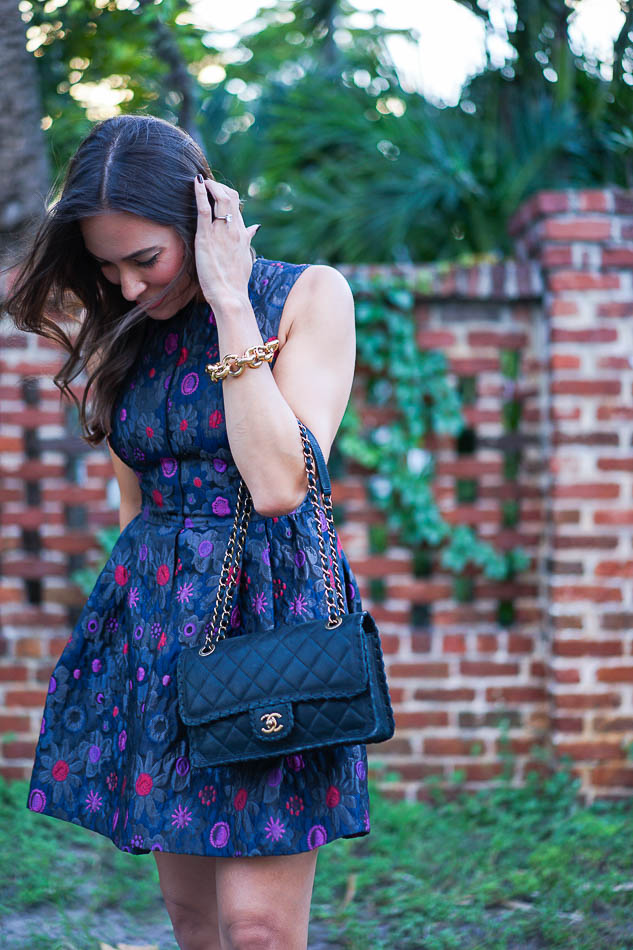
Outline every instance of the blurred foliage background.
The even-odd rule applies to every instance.
[[[633,185],[633,10],[622,0],[623,26],[616,41],[612,68],[572,50],[567,29],[580,0],[514,0],[516,20],[507,37],[515,52],[501,67],[491,64],[467,83],[456,106],[439,107],[403,88],[386,42],[393,32],[380,25],[380,10],[370,14],[371,25],[359,29],[350,0],[281,0],[265,8],[239,31],[239,41],[228,44],[222,32],[198,27],[188,0],[19,0],[0,0],[26,33],[28,54],[34,58],[51,178],[55,178],[93,121],[117,111],[146,111],[182,125],[202,143],[216,176],[237,188],[246,198],[245,218],[265,225],[266,257],[336,263],[467,260],[474,255],[508,254],[507,219],[525,197],[537,189],[570,186]],[[496,31],[487,0],[457,0],[483,21],[488,36]]]

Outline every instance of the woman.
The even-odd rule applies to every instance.
[[[253,501],[230,633],[243,634],[324,615],[323,582],[297,418],[314,433],[327,459],[349,397],[354,372],[355,340],[353,299],[346,281],[336,269],[257,259],[250,246],[258,225],[244,226],[237,192],[215,180],[200,148],[186,133],[153,116],[123,115],[96,124],[70,162],[60,198],[48,212],[15,281],[7,307],[18,328],[57,339],[71,354],[54,381],[75,399],[67,383],[87,366],[90,374],[79,413],[88,441],[96,445],[106,436],[120,490],[120,534],[51,676],[26,807],[95,830],[133,854],[154,853],[162,892],[181,950],[269,947],[282,950],[306,947],[310,904],[318,847],[334,839],[369,833],[365,746],[346,745],[237,766],[197,769],[190,765],[184,725],[178,715],[175,670],[179,651],[205,638],[242,477]],[[206,365],[273,338],[279,341],[273,360],[213,383]],[[361,610],[358,585],[337,539],[348,610]],[[74,310],[79,332],[71,341],[58,321]]]

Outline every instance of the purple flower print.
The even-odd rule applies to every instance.
[[[31,792],[28,801],[28,809],[29,809],[35,812],[43,812],[46,806],[46,794],[40,789],[35,788]]]
[[[295,552],[294,560],[297,567],[299,568],[303,567],[306,561],[306,557],[305,553],[301,548]]]
[[[164,476],[170,478],[174,476],[178,469],[178,463],[176,459],[171,457],[160,458],[161,469]]]
[[[253,608],[258,615],[264,612],[268,604],[267,602],[266,595],[264,591],[258,593],[253,597],[251,602]]]
[[[172,355],[176,350],[178,346],[178,334],[174,332],[167,333],[164,343],[164,350],[168,355]]]
[[[213,502],[211,507],[215,515],[220,516],[226,516],[230,514],[231,510],[227,499],[219,495]]]
[[[198,555],[201,557],[208,557],[212,553],[214,545],[211,541],[207,539],[203,539],[198,546]]]
[[[303,613],[307,613],[307,602],[303,595],[300,593],[290,602],[289,607],[290,611],[296,616],[299,616]]]
[[[91,789],[86,797],[85,802],[86,809],[93,813],[97,811],[101,808],[103,801],[101,797],[98,793]]]
[[[188,604],[193,594],[193,582],[188,582],[182,585],[179,585],[177,592],[176,598],[180,604],[184,603]]]
[[[227,462],[222,459],[218,458],[213,458],[213,467],[217,473],[222,474],[226,471],[227,467]]]
[[[179,804],[172,814],[172,825],[180,829],[186,828],[192,820],[192,812],[185,806]]]
[[[282,839],[285,832],[286,827],[279,818],[271,816],[268,821],[265,827],[267,839],[271,839],[276,842]]]
[[[324,844],[327,842],[327,833],[325,829],[322,825],[315,825],[310,828],[307,837],[308,848],[311,850]]]
[[[181,385],[181,391],[183,395],[190,395],[194,393],[198,387],[199,382],[199,378],[198,374],[194,372],[189,372],[183,379]]]
[[[220,849],[224,848],[229,840],[230,834],[229,825],[223,821],[219,821],[214,824],[210,833],[209,840],[213,848]]]

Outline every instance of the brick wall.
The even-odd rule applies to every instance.
[[[367,498],[364,472],[349,462],[333,486],[338,528],[366,602],[381,629],[397,723],[393,740],[369,750],[374,773],[392,797],[428,798],[427,776],[447,785],[457,769],[470,789],[498,780],[506,748],[514,757],[513,781],[521,785],[530,769],[543,770],[546,756],[571,755],[586,798],[625,796],[633,784],[633,764],[626,756],[633,737],[633,650],[631,446],[633,431],[633,290],[629,268],[633,260],[633,194],[613,189],[540,193],[521,207],[510,225],[517,246],[514,259],[467,268],[405,267],[418,288],[416,318],[419,344],[446,353],[454,380],[468,396],[464,409],[468,429],[460,440],[437,436],[429,445],[438,460],[434,494],[447,521],[469,524],[503,550],[519,544],[530,554],[530,568],[510,582],[493,582],[475,573],[473,600],[456,600],[452,575],[440,568],[436,551],[425,559],[391,541],[385,551],[372,551],[371,526],[384,520]],[[42,339],[11,332],[6,317],[0,326],[3,353],[0,365],[3,555],[0,591],[0,740],[0,770],[6,777],[28,777],[50,675],[86,597],[68,578],[71,571],[100,557],[94,533],[101,525],[117,525],[116,490],[107,448],[89,449],[77,434],[74,411],[61,403],[51,378],[61,359]],[[503,350],[518,350],[521,367],[516,387],[504,377],[499,357]],[[502,406],[511,396],[521,407],[520,429],[510,435],[504,428]],[[508,447],[522,451],[516,479],[508,479],[502,461]],[[386,419],[375,406],[364,405],[365,420],[376,426]],[[362,401],[365,377],[359,365],[354,395]],[[471,501],[458,500],[465,479],[474,493]],[[505,514],[508,503],[518,508],[518,517],[508,524]]]

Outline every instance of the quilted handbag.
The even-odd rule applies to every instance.
[[[187,731],[191,764],[196,767],[218,766],[346,743],[379,743],[394,735],[394,722],[377,625],[367,610],[347,613],[343,596],[331,505],[331,486],[325,458],[314,435],[299,421],[310,496],[314,509],[328,616],[258,632],[226,637],[226,626],[252,502],[242,479],[238,493],[235,519],[222,568],[211,628],[202,647],[184,647],[177,662],[178,711]],[[323,535],[327,532],[333,572],[330,576]],[[222,590],[225,596],[219,627],[217,617]],[[336,599],[331,579],[335,577]],[[316,474],[321,486],[317,491]]]

